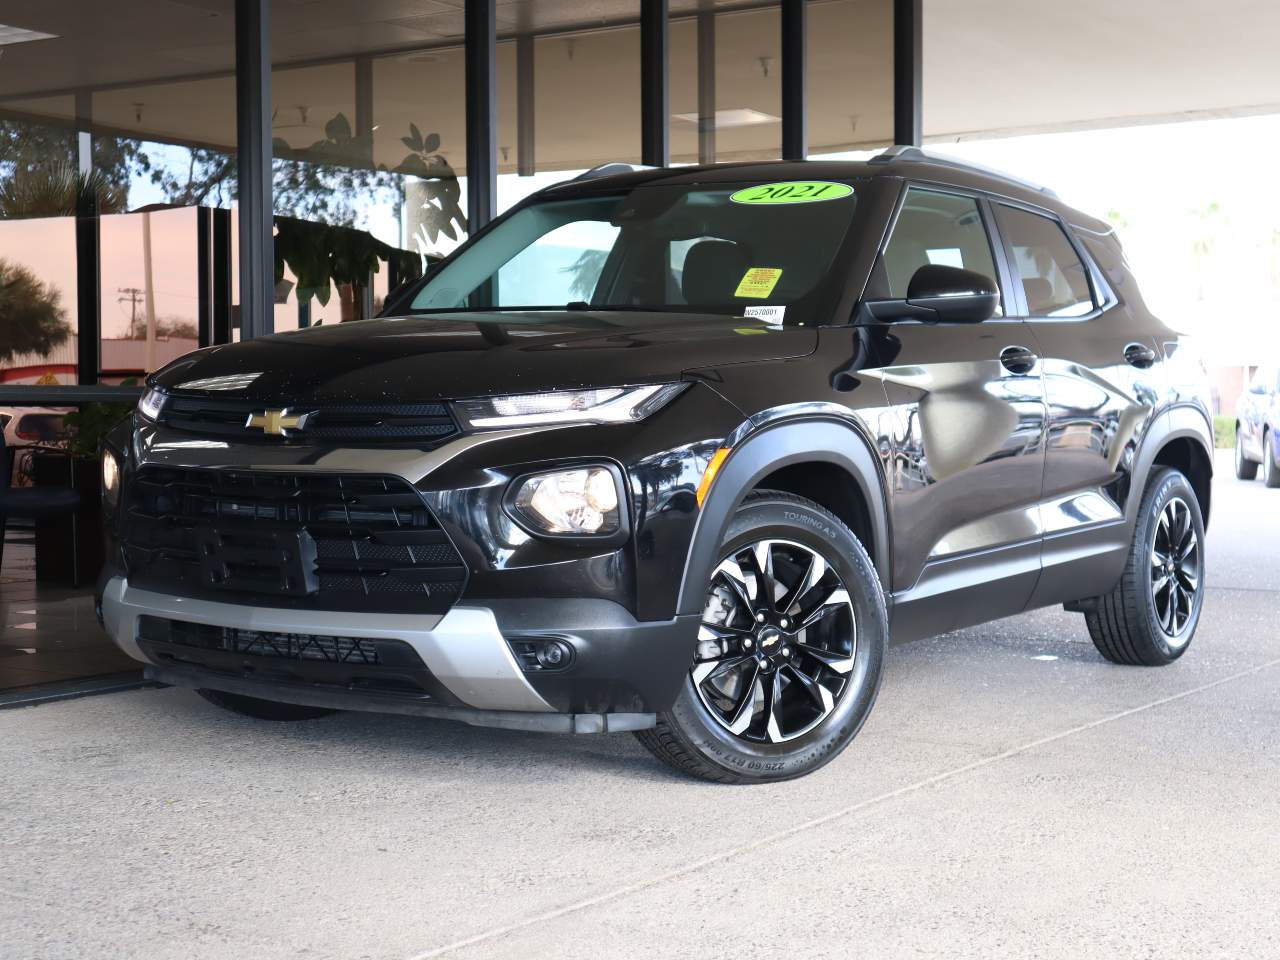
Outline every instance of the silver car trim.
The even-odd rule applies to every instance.
[[[134,441],[137,460],[140,465],[150,464],[174,468],[232,468],[241,470],[288,471],[323,473],[338,472],[392,474],[412,483],[417,483],[452,459],[479,445],[554,429],[561,429],[559,425],[487,431],[460,436],[433,450],[375,447],[322,447],[306,445],[278,445],[199,438],[148,423],[136,431]]]
[[[457,606],[444,615],[431,615],[319,611],[256,607],[166,595],[129,586],[125,577],[112,577],[105,586],[102,604],[104,625],[115,642],[126,654],[144,663],[149,661],[137,643],[138,618],[145,615],[248,630],[402,640],[413,647],[430,671],[461,702],[478,709],[545,712],[555,711],[527,681],[489,608]]]

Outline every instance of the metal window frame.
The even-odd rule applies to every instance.
[[[496,0],[466,0],[464,14],[465,127],[466,139],[467,216],[469,232],[473,234],[494,218],[496,211],[497,175],[496,110]]]
[[[781,156],[785,160],[805,160],[808,154],[808,117],[807,85],[808,63],[807,36],[807,0],[781,0],[781,98],[782,132]]]
[[[274,333],[274,286],[275,261],[273,243],[272,192],[272,105],[270,48],[271,0],[236,0],[235,15],[236,102],[239,209],[239,269],[241,339]]]
[[[641,99],[641,163],[653,166],[668,166],[670,161],[669,0],[641,0],[640,21]]]
[[[921,146],[923,137],[922,124],[923,89],[922,56],[923,0],[893,0],[894,141],[898,145]]]

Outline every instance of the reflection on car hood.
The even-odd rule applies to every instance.
[[[685,371],[737,363],[805,356],[816,347],[816,333],[813,329],[775,327],[755,319],[655,312],[568,311],[551,313],[458,313],[378,319],[324,326],[201,350],[176,360],[155,375],[155,381],[165,389],[253,399],[274,403],[411,401],[676,380]]]

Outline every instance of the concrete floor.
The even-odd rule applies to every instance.
[[[1181,662],[1161,670],[1114,667],[1096,656],[1079,617],[1051,609],[893,650],[876,711],[853,746],[829,767],[802,781],[754,789],[685,781],[657,764],[629,736],[568,738],[472,729],[440,722],[351,714],[295,725],[267,725],[224,714],[183,690],[143,690],[0,713],[0,956],[19,958],[350,958],[853,957],[1280,957],[1280,663],[1280,492],[1234,481],[1224,460],[1215,489],[1208,592],[1200,634]]]

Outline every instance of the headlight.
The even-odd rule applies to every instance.
[[[619,478],[614,470],[604,466],[590,466],[531,475],[520,479],[509,502],[511,508],[523,525],[536,532],[565,536],[608,536],[621,530]]]
[[[113,509],[118,502],[120,486],[120,465],[115,455],[108,449],[104,449],[102,457],[102,488],[104,502]]]
[[[136,410],[145,418],[152,421],[158,420],[168,396],[162,391],[154,387],[147,390],[140,399]]]
[[[454,402],[454,407],[464,428],[475,430],[497,429],[524,426],[570,424],[600,424],[638,421],[664,406],[687,387],[687,383],[665,384],[500,396]]]

